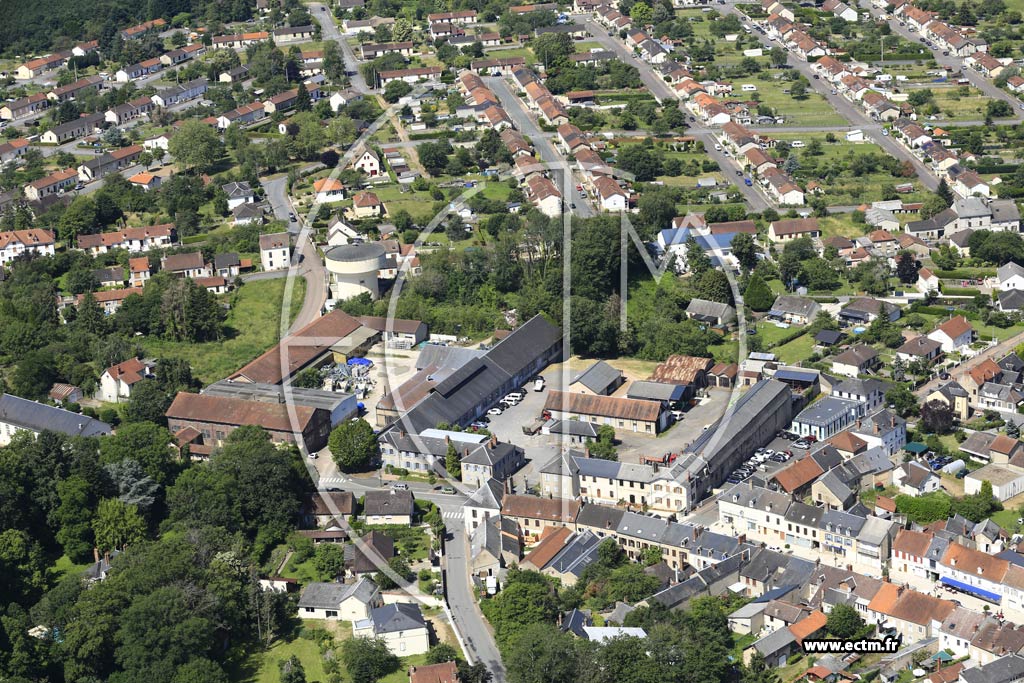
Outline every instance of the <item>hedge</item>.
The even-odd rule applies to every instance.
[[[793,341],[807,333],[808,329],[805,327],[800,327],[793,330],[785,336],[780,338],[766,348],[773,349]]]
[[[942,294],[946,296],[967,296],[972,297],[980,295],[982,291],[972,288],[950,287],[942,286]]]
[[[940,270],[934,271],[934,274],[941,279],[969,279],[989,277],[994,277],[996,274],[996,268],[963,268],[951,270]]]

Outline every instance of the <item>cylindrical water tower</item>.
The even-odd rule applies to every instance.
[[[378,278],[379,271],[384,267],[386,261],[384,248],[376,244],[362,243],[335,246],[325,252],[326,269],[331,273],[331,290],[333,298],[343,301],[368,291],[375,300],[379,297]]]

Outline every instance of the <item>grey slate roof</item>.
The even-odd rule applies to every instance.
[[[961,670],[960,677],[964,683],[1012,683],[1024,679],[1024,657],[1017,655],[1008,655],[982,666]]]
[[[86,416],[7,394],[2,394],[0,398],[0,422],[11,424],[16,427],[37,432],[48,430],[71,436],[89,437],[107,435],[111,433],[110,425]]]
[[[617,529],[620,522],[625,513],[623,509],[595,504],[585,504],[581,508],[577,515],[576,522],[577,527],[588,527],[592,529],[605,530],[613,530]]]
[[[303,590],[299,600],[298,606],[319,609],[337,609],[341,603],[352,597],[365,604],[369,604],[377,590],[376,584],[368,578],[364,577],[352,584],[332,583],[310,583]]]
[[[563,574],[568,573],[578,577],[582,574],[583,570],[598,559],[598,547],[602,540],[589,530],[584,531],[574,534],[570,541],[545,565],[544,569],[551,569]]]
[[[999,305],[1000,309],[1004,311],[1018,311],[1024,308],[1024,290],[1011,289],[1013,290],[1000,291],[998,295]]]
[[[580,373],[570,382],[570,386],[577,383],[581,384],[595,394],[602,394],[607,393],[608,389],[621,380],[622,373],[604,361],[598,361],[585,370]]]
[[[735,312],[733,308],[727,304],[701,299],[692,299],[688,305],[686,311],[689,317],[704,320],[720,320],[725,323],[730,322],[735,319]]]
[[[789,628],[784,627],[777,630],[756,641],[751,647],[755,648],[762,655],[768,656],[794,644],[796,641],[795,637]]]
[[[414,515],[415,507],[412,492],[389,489],[384,491],[368,491],[365,495],[363,509],[364,515]]]
[[[661,382],[641,380],[632,382],[628,388],[626,394],[627,398],[673,402],[681,400],[685,391],[685,387],[679,385]]]
[[[427,628],[424,619],[418,604],[402,603],[396,603],[376,608],[371,611],[370,616],[375,634],[391,633],[401,631],[410,631]]]
[[[502,483],[490,477],[476,492],[475,491],[463,505],[465,507],[472,507],[496,510],[500,511],[501,507],[501,502],[504,495],[504,487]]]

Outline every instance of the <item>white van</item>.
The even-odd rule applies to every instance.
[[[792,141],[790,146],[793,148],[801,148],[805,147],[805,143],[803,141],[799,140],[794,140],[796,141]]]
[[[740,89],[745,92],[757,92],[757,87],[752,84],[743,84]]]
[[[537,378],[534,382],[534,386],[533,390],[536,392],[542,392],[545,387],[545,382],[543,378]]]
[[[511,392],[505,396],[505,400],[511,400],[520,401],[524,398],[524,394],[520,392]]]

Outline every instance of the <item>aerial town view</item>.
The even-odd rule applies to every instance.
[[[1018,683],[1024,674],[1024,0],[567,0],[519,5],[501,0],[7,0],[0,11],[0,683]]]

